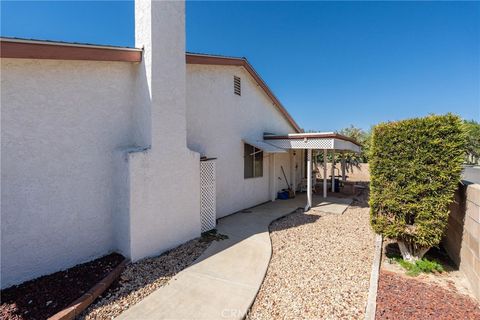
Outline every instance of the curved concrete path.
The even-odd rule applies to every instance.
[[[268,228],[271,222],[296,210],[305,205],[305,197],[299,197],[289,200],[280,200],[272,202],[220,219],[217,226],[217,231],[221,234],[228,235],[228,239],[220,241],[214,241],[192,266],[188,267],[171,279],[167,285],[160,288],[140,302],[124,312],[116,319],[243,319],[251,306],[261,285],[267,270],[271,255],[271,244]],[[314,198],[315,203],[337,208],[341,206],[345,210],[350,202],[340,204],[336,201],[346,199],[335,199],[335,203],[320,202],[321,198]]]

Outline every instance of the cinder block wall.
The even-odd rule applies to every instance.
[[[480,301],[480,249],[479,245],[480,241],[480,185],[463,181],[455,195],[455,201],[451,206],[451,211],[448,223],[448,229],[443,242],[446,249],[449,255],[458,266],[460,270],[464,272],[470,283],[476,298]]]

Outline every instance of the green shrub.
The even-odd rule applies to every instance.
[[[440,263],[423,258],[414,262],[410,262],[405,260],[401,258],[395,258],[394,260],[407,271],[407,275],[413,276],[417,276],[418,274],[422,273],[444,272],[444,268]]]
[[[397,239],[404,258],[408,260],[421,258],[426,251],[432,246],[438,245],[446,228],[449,212],[449,205],[453,200],[454,193],[459,183],[466,146],[466,138],[460,118],[451,114],[441,116],[433,115],[425,117],[381,124],[374,126],[369,157],[370,161],[371,187],[370,201],[371,213],[371,224],[375,232],[382,234],[388,238]]]

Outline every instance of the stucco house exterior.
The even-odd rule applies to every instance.
[[[246,59],[185,53],[185,4],[180,1],[136,1],[135,6],[135,48],[127,48],[2,38],[1,47],[1,288],[6,287],[117,251],[133,260],[155,255],[201,235],[201,206],[200,157],[216,158],[216,219],[276,198],[276,192],[286,187],[281,167],[293,186],[303,175],[303,151],[285,151],[262,143],[264,134],[287,134],[301,130]]]
[[[298,126],[246,59],[196,54],[187,54],[187,144],[190,149],[208,157],[216,157],[217,211],[218,218],[235,212],[276,198],[277,192],[287,187],[281,168],[283,168],[289,183],[293,184],[301,178],[302,171],[301,152],[290,152],[273,148],[263,148],[263,137],[265,133],[287,134],[301,131]],[[253,161],[262,167],[252,176],[246,177],[245,164],[250,154],[256,151],[247,149],[252,145],[260,149]],[[235,83],[239,85],[240,91],[235,93]]]
[[[181,1],[135,1],[135,47],[131,48],[6,38],[0,38],[1,83],[1,288],[74,266],[114,251],[119,252],[133,261],[159,254],[189,240],[214,227],[216,219],[265,202],[276,200],[277,192],[290,186],[295,189],[305,176],[309,187],[307,208],[311,200],[311,162],[313,149],[354,150],[359,147],[333,133],[305,134],[255,70],[246,59],[185,52],[185,4]],[[325,165],[324,174],[324,197],[327,185]]]

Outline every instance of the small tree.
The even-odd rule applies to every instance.
[[[359,154],[352,152],[344,152],[340,155],[341,154],[336,153],[333,160],[330,152],[327,156],[327,162],[333,162],[338,163],[341,159],[343,157],[345,161],[347,168],[351,168],[355,167],[360,168],[360,163],[367,163],[367,155],[369,147],[370,141],[370,131],[366,132],[362,129],[354,126],[355,125],[350,125],[350,127],[344,128],[336,132],[345,136],[351,138],[361,145],[361,153]],[[324,161],[323,156],[323,152],[319,152],[315,154],[315,159],[318,164],[323,165]],[[308,130],[313,133],[320,131]]]
[[[360,154],[350,152],[345,153],[348,162],[353,164],[358,163],[366,163],[368,160],[368,152],[370,144],[370,136],[371,134],[369,130],[367,132],[360,128],[355,127],[354,125],[350,125],[350,127],[344,128],[338,131],[339,134],[352,138],[360,144],[362,149]]]
[[[473,120],[468,120],[470,121],[464,120],[464,126],[467,136],[468,141],[467,148],[468,157],[467,162],[473,164],[477,164],[480,158],[480,124]]]
[[[404,260],[414,261],[423,257],[430,247],[438,245],[446,229],[449,212],[449,205],[453,200],[453,196],[459,182],[465,153],[466,139],[460,118],[451,114],[441,116],[431,115],[431,116],[381,124],[374,126],[369,157],[371,180],[371,194],[370,198],[371,216],[371,224],[375,232],[397,240]]]

